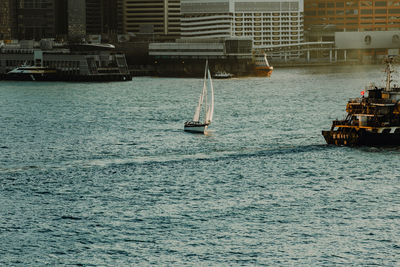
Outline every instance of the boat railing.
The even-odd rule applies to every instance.
[[[363,98],[353,98],[349,99],[348,103],[358,103],[362,102]]]
[[[374,98],[351,98],[353,99],[349,99],[348,104],[356,105],[357,104],[393,104],[398,102],[392,99]]]
[[[351,125],[351,121],[347,120],[334,120],[332,124],[332,127],[335,127],[339,125]]]

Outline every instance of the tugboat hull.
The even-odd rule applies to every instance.
[[[332,130],[330,131],[322,131],[322,135],[323,135],[328,145],[329,144],[343,146],[400,146],[400,132],[392,133],[378,133],[366,131],[361,130],[357,132],[346,132],[338,130]]]
[[[255,71],[255,75],[258,77],[270,77],[272,73],[273,69],[272,67],[266,67],[264,68],[256,68]]]

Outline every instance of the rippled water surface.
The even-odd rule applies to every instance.
[[[312,68],[276,69],[270,79],[248,78],[214,81],[216,103],[214,121],[207,136],[183,133],[183,122],[191,118],[202,86],[202,79],[135,78],[129,83],[66,83],[0,82],[0,266],[82,265],[86,266],[203,265],[330,266],[340,265],[371,266],[396,266],[400,264],[400,148],[351,148],[326,146],[320,131],[330,128],[331,120],[345,116],[345,105],[348,98],[357,96],[369,81],[380,82],[383,72],[375,67],[337,67],[333,68]]]

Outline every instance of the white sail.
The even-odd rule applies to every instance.
[[[209,86],[210,84],[211,94],[211,101],[207,111],[206,119],[206,123],[210,124],[212,121],[214,109],[214,89],[213,87],[211,75],[209,70],[208,69]]]
[[[199,121],[200,117],[201,108],[204,101],[204,98],[207,91],[206,79],[208,64],[208,62],[206,62],[206,66],[204,78],[203,83],[203,89],[200,95],[197,107],[196,106],[195,112],[193,117],[193,121]]]
[[[206,83],[204,82],[202,93],[200,95],[197,107],[196,106],[195,112],[193,117],[193,121],[199,121],[200,117],[200,113],[201,109],[204,99],[204,92],[206,89]]]
[[[268,62],[266,54],[264,52],[264,58],[266,66],[270,67],[269,62]]]

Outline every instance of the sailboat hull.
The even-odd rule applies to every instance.
[[[207,129],[207,126],[209,126],[204,124],[202,125],[185,125],[184,127],[184,131],[188,132],[197,133],[202,133],[204,134]]]

